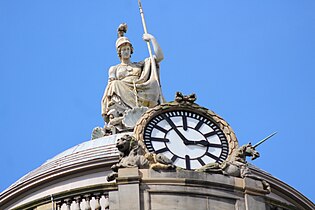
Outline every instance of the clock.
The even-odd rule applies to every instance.
[[[147,111],[140,120],[136,126],[135,131],[137,138],[143,141],[145,147],[148,152],[152,152],[158,154],[162,154],[174,162],[172,164],[185,169],[197,169],[209,163],[221,163],[226,160],[237,145],[237,141],[233,131],[225,121],[211,111],[192,103],[180,103],[174,102],[160,105]]]

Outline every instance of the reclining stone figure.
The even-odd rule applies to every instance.
[[[107,176],[107,180],[110,181],[114,180],[117,176],[118,169],[123,168],[131,168],[148,169],[161,170],[174,169],[175,167],[172,162],[168,158],[161,154],[150,153],[145,150],[143,145],[137,140],[132,136],[127,134],[117,140],[116,146],[120,153],[119,162],[113,165],[111,168],[114,172]]]
[[[240,147],[231,154],[231,156],[230,160],[222,162],[223,163],[212,163],[205,165],[199,169],[195,170],[200,172],[215,173],[220,173],[229,176],[244,178],[246,177],[255,179],[256,180],[262,181],[262,182],[264,189],[270,192],[270,187],[268,183],[260,177],[257,176],[251,173],[246,160],[246,157],[253,157],[250,159],[254,160],[260,156],[259,152],[257,152],[253,146],[249,143]]]

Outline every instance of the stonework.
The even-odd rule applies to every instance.
[[[174,101],[166,103],[162,95],[159,78],[159,64],[164,58],[162,51],[155,38],[146,31],[141,2],[138,0],[145,33],[142,38],[147,42],[150,57],[140,62],[131,62],[130,58],[134,49],[129,39],[123,35],[127,32],[127,24],[121,24],[118,28],[118,38],[116,42],[116,49],[121,63],[110,67],[108,81],[101,104],[105,126],[95,128],[92,133],[92,139],[67,150],[47,161],[41,166],[23,177],[0,194],[0,210],[102,210],[204,210],[315,210],[315,205],[309,200],[297,191],[266,172],[248,163],[245,157],[252,157],[252,161],[260,156],[255,148],[275,134],[270,135],[255,145],[247,144],[240,147],[234,132],[227,122],[212,111],[195,103],[196,94],[184,95],[177,91]],[[152,54],[149,41],[153,46],[155,55]]]
[[[127,134],[118,139],[116,143],[116,146],[120,153],[119,162],[111,166],[113,173],[107,176],[107,181],[111,181],[115,180],[118,175],[118,170],[125,168],[132,168],[149,169],[160,170],[175,169],[175,166],[171,163],[173,162],[161,154],[158,154],[147,152],[141,142],[135,139],[134,137]]]
[[[123,169],[117,179],[117,185],[125,186],[118,189],[118,193],[110,200],[110,204],[120,204],[111,206],[114,210],[123,209],[128,209],[128,202],[117,202],[120,196],[120,193],[132,195],[132,200],[136,200],[140,201],[141,206],[132,209],[150,209],[154,210],[171,209],[175,210],[190,209],[200,209],[209,210],[216,209],[220,210],[245,209],[265,210],[267,205],[263,202],[252,202],[252,200],[259,200],[264,201],[263,197],[267,194],[260,183],[251,179],[242,179],[230,177],[231,178],[220,175],[212,175],[189,171],[165,172],[157,172],[150,170]],[[129,188],[126,187],[131,174],[133,174],[133,178],[130,184],[137,187],[128,192]],[[132,194],[136,191],[141,194]]]
[[[100,208],[105,209],[139,209],[144,210],[171,209],[175,210],[210,209],[228,210],[232,209],[245,210],[261,209],[272,210],[311,210],[315,209],[315,205],[309,200],[296,190],[260,169],[249,164],[250,171],[253,175],[261,177],[270,184],[271,192],[266,191],[261,181],[248,177],[244,178],[184,170],[177,170],[159,171],[151,169],[124,168],[118,170],[117,181],[107,182],[106,178],[111,172],[111,166],[119,161],[119,154],[115,142],[124,135],[114,135],[82,143],[58,155],[45,163],[40,167],[19,180],[5,191],[0,194],[0,210],[23,210],[27,209],[42,210],[51,210],[53,205],[55,210]]]
[[[127,32],[127,24],[123,23],[118,28],[118,38],[116,42],[116,49],[121,63],[109,68],[108,77],[108,82],[101,103],[102,111],[102,115],[106,124],[104,129],[104,133],[113,134],[126,131],[130,131],[140,117],[146,110],[149,107],[153,107],[164,102],[159,80],[159,63],[163,60],[164,56],[160,46],[153,35],[145,33],[143,36],[144,41],[152,43],[155,55],[140,62],[131,62],[130,57],[134,50],[130,40],[123,35]],[[93,133],[91,138],[95,138],[96,135]]]

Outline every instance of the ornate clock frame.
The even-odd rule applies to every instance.
[[[212,123],[214,123],[216,127],[220,129],[225,137],[228,144],[228,154],[223,157],[226,159],[222,160],[222,159],[215,161],[218,162],[226,161],[230,160],[232,152],[238,148],[238,142],[234,132],[228,123],[221,117],[212,111],[204,107],[202,107],[195,103],[196,97],[194,93],[188,96],[183,96],[179,91],[176,95],[175,101],[167,103],[162,104],[150,109],[144,113],[137,123],[134,129],[134,134],[136,139],[144,143],[143,145],[147,153],[148,152],[153,152],[152,148],[148,148],[148,144],[145,143],[145,130],[149,123],[156,117],[165,113],[175,112],[184,113],[195,113],[198,115],[203,116],[208,119],[210,119]]]

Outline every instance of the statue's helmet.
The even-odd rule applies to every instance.
[[[120,54],[119,50],[121,46],[125,44],[129,44],[131,48],[131,55],[133,52],[133,48],[131,43],[129,39],[123,35],[127,32],[127,28],[128,28],[126,23],[121,23],[123,24],[120,24],[117,30],[118,36],[117,40],[116,41],[116,49],[119,56],[120,58]]]
[[[128,45],[129,43],[131,47],[132,45],[130,41],[127,37],[123,36],[124,37],[119,37],[116,41],[116,50],[118,50],[118,48],[124,44],[128,43]]]

